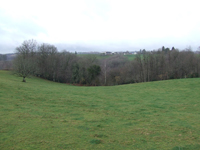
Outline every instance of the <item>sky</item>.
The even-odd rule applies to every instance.
[[[15,52],[15,48],[20,45],[26,40],[32,39],[36,40],[38,44],[47,43],[54,45],[61,51],[64,49],[68,51],[120,51],[136,51],[142,49],[151,50],[155,50],[163,46],[171,48],[172,46],[181,50],[190,47],[194,50],[197,50],[200,45],[200,21],[199,17],[200,13],[199,4],[200,4],[199,0],[16,0],[0,0],[0,53],[2,54]]]

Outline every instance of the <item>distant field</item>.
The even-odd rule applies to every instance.
[[[137,56],[133,54],[131,55],[124,55],[124,57],[126,57],[130,60],[132,60]]]
[[[21,83],[22,78],[11,75],[10,72],[0,71],[0,150],[11,149],[71,149],[87,149],[98,150],[110,149],[157,150],[200,150],[200,78],[172,80],[116,86],[98,87],[80,87],[56,83],[34,77],[27,79],[27,83]]]
[[[108,58],[114,55],[108,55],[94,54],[78,54],[78,56],[82,56],[82,57],[86,56],[86,57],[91,55],[95,56],[99,59],[103,59]],[[133,60],[134,59],[136,55],[130,54],[132,55],[121,55],[125,57],[126,57],[130,60]]]

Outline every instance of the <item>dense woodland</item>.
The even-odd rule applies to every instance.
[[[70,53],[64,50],[62,52],[58,52],[57,48],[53,45],[44,43],[40,45],[34,40],[23,41],[22,45],[16,48],[17,56],[13,62],[13,66],[15,73],[23,77],[23,81],[26,82],[25,78],[30,75],[38,76],[39,77],[57,82],[74,84],[77,85],[115,85],[133,83],[154,81],[172,79],[200,77],[200,56],[189,49],[184,50],[180,51],[174,47],[170,49],[163,46],[161,49],[152,51],[140,50],[140,52],[135,56],[134,60],[129,60],[122,55],[114,55],[107,58],[101,59],[97,59],[96,55],[79,56],[79,55]]]

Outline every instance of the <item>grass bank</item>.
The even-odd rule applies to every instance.
[[[0,149],[119,149],[166,150],[171,149],[173,150],[200,149],[200,108],[200,78],[173,80],[154,82],[105,87],[80,87],[56,83],[34,77],[27,79],[27,83],[21,82],[22,78],[11,75],[9,71],[0,71]]]

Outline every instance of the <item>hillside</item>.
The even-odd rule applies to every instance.
[[[117,86],[86,87],[74,86],[52,82],[34,77],[27,79],[27,83],[23,83],[21,77],[17,77],[6,71],[0,71],[0,149],[139,149],[166,150],[171,149],[175,150],[200,149],[199,137],[200,133],[200,78],[161,81]]]

